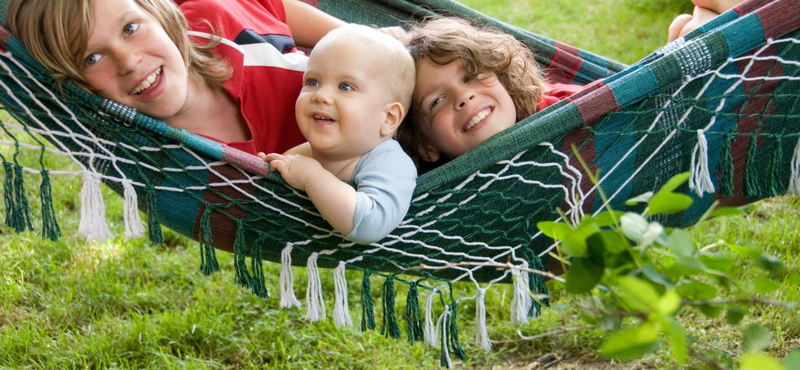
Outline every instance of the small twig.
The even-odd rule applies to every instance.
[[[393,261],[389,261],[399,269],[404,271],[421,270],[439,270],[448,269],[454,266],[480,266],[500,268],[513,269],[527,272],[540,275],[560,282],[564,284],[566,280],[549,272],[517,266],[510,263],[471,262],[461,262],[444,266],[431,266],[424,264],[412,267],[403,267]]]
[[[588,325],[587,326],[575,327],[561,329],[540,334],[528,337],[527,336],[523,336],[520,330],[517,330],[517,333],[520,337],[520,339],[508,340],[502,340],[498,341],[492,340],[492,344],[517,343],[515,342],[529,341],[538,339],[550,336],[564,334],[577,331],[585,330],[594,327]]]
[[[700,345],[706,346],[720,351],[732,357],[739,357],[738,355],[734,353],[717,346],[706,342],[695,340],[694,342]]]

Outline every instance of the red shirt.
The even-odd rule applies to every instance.
[[[228,62],[233,71],[233,76],[222,85],[238,104],[250,130],[251,141],[224,143],[252,154],[259,152],[269,153],[274,152],[281,153],[305,141],[296,123],[294,108],[296,99],[302,87],[302,78],[308,58],[296,50],[290,28],[286,24],[285,12],[281,0],[176,0],[189,23],[190,30],[210,34],[221,36],[224,41],[212,50]],[[201,36],[192,36],[204,41]]]
[[[542,110],[572,95],[577,92],[583,90],[586,86],[558,83],[551,84],[546,82],[544,85],[544,91],[541,95],[538,107],[537,112]]]

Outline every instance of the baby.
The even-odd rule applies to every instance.
[[[415,81],[415,66],[410,54],[403,44],[396,39],[375,29],[358,25],[346,25],[332,31],[322,38],[311,53],[303,79],[303,87],[295,106],[298,125],[307,142],[283,154],[259,154],[291,186],[306,192],[322,216],[347,239],[359,243],[375,242],[383,238],[398,225],[407,212],[416,182],[417,173],[413,162],[403,151],[393,136],[409,109]],[[353,181],[355,188],[341,180]]]

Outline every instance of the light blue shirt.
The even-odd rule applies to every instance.
[[[351,180],[356,184],[357,202],[354,218],[354,230],[344,238],[357,243],[367,244],[381,240],[399,225],[408,210],[416,183],[417,171],[412,160],[402,149],[397,141],[390,138],[377,146],[362,156],[357,164]]]

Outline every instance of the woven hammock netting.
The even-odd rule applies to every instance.
[[[158,244],[162,225],[199,242],[204,273],[217,270],[216,249],[231,251],[235,254],[236,281],[266,296],[261,260],[282,263],[281,298],[282,306],[302,306],[293,293],[291,265],[308,266],[309,283],[305,308],[310,320],[324,318],[326,310],[319,289],[319,268],[333,268],[335,282],[344,278],[344,269],[363,270],[366,293],[371,275],[385,278],[384,291],[408,288],[409,304],[418,310],[407,315],[409,335],[421,341],[423,325],[429,342],[432,309],[445,325],[444,349],[460,357],[455,318],[458,304],[465,299],[483,305],[483,292],[500,282],[515,284],[512,320],[524,322],[547,302],[543,277],[525,269],[545,270],[556,244],[537,230],[537,221],[578,222],[583,216],[609,209],[642,211],[625,205],[627,199],[659,188],[676,173],[691,172],[690,182],[679,190],[695,199],[689,210],[656,219],[665,226],[691,226],[717,201],[722,205],[741,205],[763,198],[798,191],[800,167],[800,0],[749,0],[630,67],[499,22],[452,2],[433,0],[319,0],[319,8],[349,22],[385,27],[434,15],[459,16],[496,27],[530,44],[551,81],[582,85],[603,78],[602,82],[530,117],[447,164],[419,177],[411,208],[401,225],[382,241],[365,246],[348,242],[322,219],[304,194],[291,188],[261,160],[169,126],[67,84],[63,92],[53,89],[53,80],[27,54],[18,41],[3,31],[0,37],[0,105],[16,119],[2,124],[3,198],[6,224],[18,231],[35,230],[44,238],[57,239],[61,234],[50,197],[52,176],[82,176],[80,231],[93,241],[111,237],[99,188],[101,182],[125,198],[126,236],[148,236]],[[350,324],[346,288],[337,283],[333,315],[337,324]],[[362,294],[362,328],[374,328],[373,306],[369,294]],[[455,297],[450,285],[455,282],[470,282],[478,288],[472,297]],[[46,167],[50,156],[69,156],[77,170]],[[40,195],[27,199],[24,181],[40,181]],[[391,336],[401,336],[394,315],[385,314]],[[42,215],[32,214],[30,202],[42,202]],[[383,307],[393,311],[394,298],[389,293]],[[599,181],[593,184],[586,170],[599,174]],[[425,326],[419,307],[426,306]],[[417,294],[429,297],[421,306]]]

